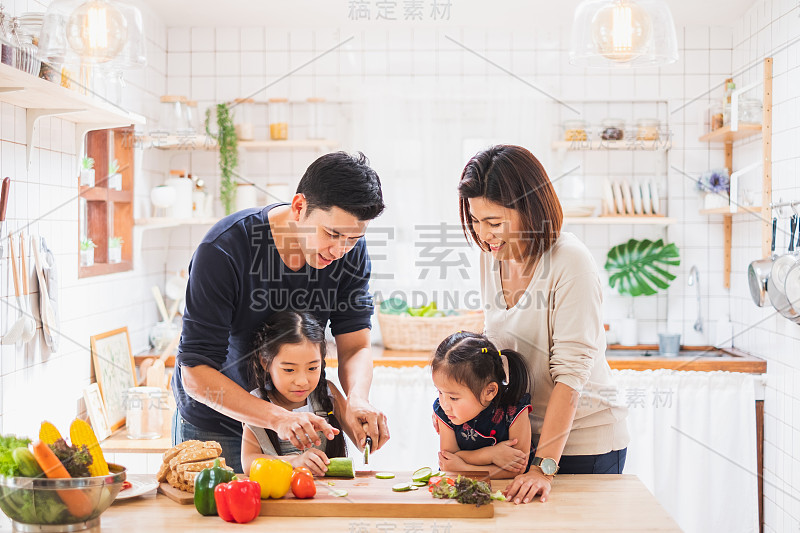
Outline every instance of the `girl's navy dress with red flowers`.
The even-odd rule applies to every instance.
[[[454,425],[447,416],[441,407],[438,398],[433,402],[433,408],[437,418],[453,430],[460,450],[475,450],[501,442],[509,440],[509,429],[518,416],[523,414],[527,416],[528,412],[532,410],[530,394],[525,394],[516,405],[504,408],[490,405],[473,419],[460,425]]]

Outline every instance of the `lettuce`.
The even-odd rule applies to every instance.
[[[28,439],[20,439],[13,435],[0,436],[0,476],[15,477],[20,475],[19,470],[13,458],[12,454],[15,449],[19,447],[26,447],[32,442]]]

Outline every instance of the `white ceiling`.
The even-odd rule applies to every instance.
[[[348,17],[351,0],[229,0],[222,2],[215,0],[140,0],[153,10],[168,26],[196,26],[235,27],[258,26],[291,28],[348,26],[355,23]],[[451,0],[451,17],[448,23],[463,26],[500,27],[530,27],[534,30],[546,28],[554,24],[569,24],[578,0],[466,0]],[[677,25],[729,25],[741,17],[756,0],[668,0]],[[401,14],[405,0],[394,0],[397,14]],[[387,28],[402,22],[372,21]],[[431,0],[424,0],[427,20]],[[368,4],[374,7],[377,2],[370,0]],[[363,26],[367,22],[359,20],[358,25]],[[420,25],[432,25],[426,21]],[[447,0],[437,0],[443,4]]]

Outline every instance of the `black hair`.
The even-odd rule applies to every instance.
[[[496,407],[506,408],[517,404],[524,394],[529,392],[529,376],[526,363],[521,354],[512,350],[502,350],[502,355],[506,356],[508,363],[508,383],[504,385],[505,375],[500,355],[501,351],[484,335],[470,332],[458,332],[444,339],[436,349],[431,365],[433,373],[442,372],[450,379],[468,388],[480,400],[482,392],[488,383],[496,382],[498,386],[498,393],[491,403]]]
[[[325,366],[326,346],[324,329],[311,313],[289,310],[272,313],[255,335],[255,343],[250,368],[252,381],[261,393],[262,398],[270,402],[268,392],[272,388],[270,375],[268,370],[272,362],[279,352],[282,346],[289,344],[300,344],[307,341],[316,344],[319,348],[321,359],[320,380],[311,395],[324,411],[314,413],[327,419],[328,423],[339,430],[339,434],[326,444],[326,456],[331,457],[346,457],[346,446],[341,425],[333,411],[333,405],[328,393],[328,387],[325,375]],[[267,434],[276,452],[280,454],[280,440],[274,431],[266,429]]]
[[[299,183],[296,192],[304,195],[308,205],[308,212],[318,208],[326,211],[333,207],[337,207],[356,217],[361,221],[368,221],[376,218],[386,209],[383,200],[380,180],[377,174],[369,165],[369,161],[363,153],[359,152],[355,155],[340,151],[321,156],[309,166]]]

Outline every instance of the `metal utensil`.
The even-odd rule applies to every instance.
[[[24,314],[24,307],[21,299],[17,268],[16,265],[16,255],[14,249],[13,238],[9,236],[9,242],[10,256],[12,267],[12,272],[16,298],[20,314],[16,321],[12,324],[0,342],[5,345],[14,344],[21,340],[25,327],[26,320]]]
[[[364,454],[364,464],[367,465],[369,461],[369,456],[371,451],[372,445],[372,439],[368,434],[365,439]],[[365,422],[362,426],[365,432],[367,431],[369,426]]]
[[[688,281],[688,286],[696,286],[697,304],[698,308],[697,313],[697,318],[694,324],[693,329],[699,333],[703,333],[702,307],[701,306],[701,295],[699,277],[699,272],[697,267],[693,265],[690,270]]]
[[[29,272],[27,267],[25,247],[25,236],[23,232],[20,232],[20,250],[22,271],[23,299],[24,306],[22,312],[25,318],[24,331],[20,339],[21,342],[26,343],[32,340],[36,334],[36,322],[30,304],[28,281]]]
[[[32,235],[31,237],[31,247],[33,251],[35,268],[39,285],[40,299],[40,310],[43,334],[47,337],[51,335],[50,331],[55,322],[55,318],[50,303],[47,284],[46,284],[38,247]]]
[[[772,227],[771,253],[770,257],[757,260],[751,262],[748,268],[748,282],[751,296],[755,304],[759,307],[763,307],[767,304],[768,300],[767,284],[773,262],[776,258],[775,251],[775,242],[777,223],[777,218],[773,218]]]
[[[45,342],[53,352],[57,352],[59,347],[60,335],[59,309],[58,306],[58,275],[57,266],[54,254],[48,247],[44,237],[40,237],[41,245],[41,250],[43,253],[43,266],[44,274],[49,300],[49,307],[51,308],[53,321],[49,325],[49,335],[45,335]]]
[[[769,279],[767,283],[769,298],[772,305],[778,311],[785,317],[793,320],[797,315],[795,310],[787,298],[785,291],[785,284],[788,273],[791,268],[796,262],[798,256],[795,250],[795,244],[794,240],[796,231],[798,226],[798,217],[796,213],[790,220],[790,235],[788,249],[787,253],[777,258],[774,262],[772,266]]]
[[[800,324],[800,259],[788,270],[784,286],[784,292],[790,305],[796,314],[792,319],[795,323]],[[798,233],[798,246],[800,249],[800,230]]]

